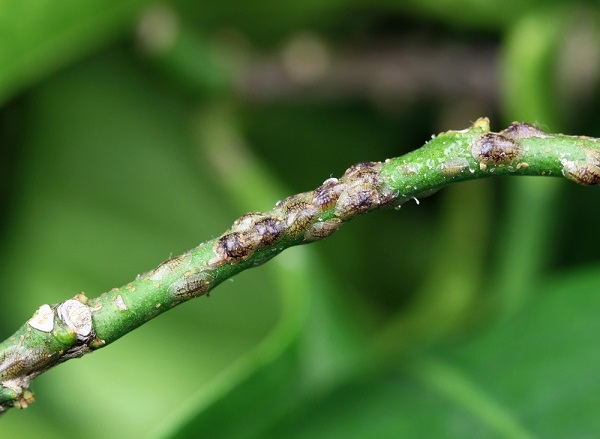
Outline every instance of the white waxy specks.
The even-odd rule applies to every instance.
[[[121,295],[117,295],[117,296],[114,300],[115,304],[119,310],[124,311],[128,310],[128,308],[124,301],[122,296]]]
[[[89,307],[74,299],[69,299],[60,304],[57,308],[58,317],[63,320],[66,325],[74,331],[79,341],[86,341],[92,336],[92,317]]]
[[[54,327],[54,313],[52,309],[49,304],[44,304],[39,308],[33,316],[28,322],[29,325],[35,329],[45,332],[51,332]]]

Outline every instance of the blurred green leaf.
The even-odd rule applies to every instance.
[[[252,430],[244,430],[245,418],[236,426],[238,415],[229,417],[228,431],[241,431],[234,437],[257,438],[299,438],[428,437],[443,438],[466,437],[496,438],[539,437],[550,438],[593,437],[600,429],[596,408],[600,405],[600,380],[597,373],[600,367],[600,354],[593,348],[600,324],[596,314],[600,304],[600,270],[593,269],[550,281],[514,318],[496,323],[474,337],[436,350],[423,359],[416,359],[406,368],[360,376],[332,390],[325,390],[319,398],[306,400],[284,421],[273,422],[271,429],[258,435]],[[277,383],[276,393],[259,377],[244,387],[262,395],[257,417],[271,417],[271,404],[288,391],[291,396],[297,383],[297,376],[290,376],[287,383]],[[208,417],[195,425],[204,433],[212,418]],[[209,436],[219,437],[220,430],[208,430]]]
[[[150,2],[146,0],[123,0],[116,2],[108,2],[100,0],[30,0],[24,1],[0,0],[0,78],[0,103],[26,87],[68,63],[114,40],[128,29],[141,6]]]
[[[600,406],[600,351],[595,348],[597,336],[600,331],[600,320],[596,317],[600,305],[600,269],[596,267],[561,276],[548,277],[518,315],[500,322],[464,344],[446,350],[444,357],[467,373],[471,381],[481,388],[494,400],[511,411],[527,429],[544,438],[594,437],[600,429],[600,421],[596,408]]]

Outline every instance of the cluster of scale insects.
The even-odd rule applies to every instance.
[[[335,232],[344,221],[376,208],[400,203],[397,192],[387,187],[380,175],[382,162],[365,162],[349,167],[340,179],[330,178],[312,192],[301,193],[282,200],[271,211],[248,213],[237,219],[227,231],[214,241],[212,249],[214,255],[205,266],[187,271],[169,287],[169,291],[174,297],[185,299],[205,294],[214,286],[214,269],[225,264],[240,264],[262,250],[266,250],[253,260],[254,265],[262,264],[284,248],[276,245],[285,240],[286,246],[323,239]],[[515,166],[517,170],[530,165],[521,161],[523,152],[520,140],[530,138],[545,138],[552,137],[533,125],[516,122],[499,133],[490,132],[484,134],[472,144],[471,155],[479,164],[480,169],[484,171],[491,165],[490,172],[497,166]],[[587,160],[563,161],[563,174],[568,178],[584,185],[592,185],[600,183],[600,158],[598,152],[586,149]],[[456,176],[469,168],[469,160],[464,157],[449,158],[439,166],[438,171],[448,177]],[[150,279],[158,280],[182,264],[190,264],[187,253],[165,262],[150,274]]]
[[[483,171],[488,163],[502,165],[506,164],[517,163],[517,169],[529,165],[525,162],[518,163],[523,151],[518,141],[529,138],[549,138],[553,137],[531,124],[520,122],[513,122],[509,127],[499,133],[488,133],[482,136],[475,144],[472,151],[474,158],[480,161],[480,166]],[[566,158],[560,159],[563,166],[562,172],[565,177],[581,185],[592,186],[600,184],[600,154],[597,149],[584,148],[586,160],[570,160]]]
[[[382,166],[381,162],[366,162],[357,164],[347,169],[340,179],[330,178],[315,190],[295,195],[278,202],[272,211],[265,212],[253,212],[243,215],[234,222],[231,228],[214,241],[213,248],[214,257],[202,268],[185,272],[181,278],[172,283],[169,290],[176,297],[185,299],[205,294],[212,287],[213,273],[214,269],[225,264],[237,264],[247,260],[261,250],[270,249],[264,258],[259,257],[253,262],[257,265],[274,256],[283,246],[277,249],[277,243],[285,241],[288,247],[290,244],[315,241],[328,237],[336,231],[344,221],[373,209],[392,203],[396,197],[396,193],[386,188],[379,174]],[[188,255],[184,254],[163,263],[149,275],[151,279],[158,279],[185,263]]]
[[[214,256],[209,265],[218,266],[228,263],[237,263],[247,259],[258,250],[272,246],[281,240],[310,242],[325,238],[335,232],[342,222],[363,213],[390,203],[395,197],[394,192],[384,190],[382,178],[378,175],[382,166],[380,162],[368,162],[355,165],[348,169],[340,179],[330,178],[314,191],[295,195],[278,202],[272,211],[264,213],[249,213],[236,220],[231,228],[214,243]],[[334,215],[325,220],[324,215],[332,210]]]
[[[489,172],[494,172],[496,166],[507,166],[511,169],[518,170],[529,167],[529,164],[521,160],[524,152],[520,141],[524,139],[561,137],[561,135],[550,135],[531,124],[520,122],[513,122],[509,127],[497,133],[491,132],[483,134],[473,145],[471,151],[472,156],[479,164],[480,171],[486,171],[490,165]],[[566,157],[561,157],[562,174],[567,178],[581,185],[592,186],[600,184],[600,151],[596,148],[584,148],[585,160],[570,160]],[[438,166],[438,171],[447,177],[455,177],[469,169],[469,160],[464,157],[448,158]]]
[[[343,222],[368,211],[385,206],[398,206],[402,201],[396,191],[388,187],[380,176],[382,162],[365,162],[350,167],[340,179],[330,178],[313,191],[295,195],[281,201],[269,212],[251,212],[237,219],[229,230],[215,240],[200,246],[210,245],[213,257],[204,265],[195,264],[193,251],[171,258],[152,271],[141,276],[145,280],[159,283],[170,278],[169,293],[173,299],[171,307],[184,300],[205,294],[216,284],[216,269],[226,264],[235,265],[248,260],[253,256],[252,263],[257,264],[264,262],[288,246],[323,239],[335,232]],[[66,301],[53,308],[44,304],[28,323],[27,333],[22,335],[18,346],[5,351],[0,358],[0,384],[18,393],[27,388],[31,379],[55,363],[83,355],[93,347],[93,341],[104,342],[96,339],[92,323],[92,312],[103,308],[99,300],[92,308],[77,297]],[[533,125],[516,122],[499,133],[489,132],[481,135],[473,144],[470,151],[471,156],[479,165],[480,170],[492,172],[498,166],[517,170],[530,166],[522,160],[524,153],[521,140],[531,138],[547,138],[552,137]],[[562,174],[580,185],[600,185],[600,151],[596,148],[583,147],[585,158],[573,160],[561,156]],[[32,329],[55,334],[55,314],[69,337],[70,345],[56,356],[39,349],[29,349],[21,346]],[[465,155],[444,160],[436,170],[446,177],[453,178],[470,169],[471,158]],[[119,310],[124,311],[129,308],[120,294],[112,299]],[[418,173],[418,167],[404,164],[406,174]],[[30,401],[23,395],[20,400],[23,407]],[[0,405],[0,414],[8,408]],[[130,283],[130,291],[136,288]]]

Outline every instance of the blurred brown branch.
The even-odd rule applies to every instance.
[[[367,98],[386,101],[411,101],[430,98],[459,99],[463,98],[483,100],[494,103],[498,101],[498,86],[497,49],[494,45],[461,46],[444,43],[436,44],[408,41],[388,42],[374,46],[348,49],[344,48],[332,53],[317,38],[300,36],[281,51],[281,56],[261,57],[251,57],[243,74],[239,76],[237,83],[238,92],[245,98],[255,101],[265,102],[287,99],[317,100],[347,98]]]

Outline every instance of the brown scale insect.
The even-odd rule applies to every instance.
[[[472,153],[473,157],[483,163],[494,164],[501,164],[510,163],[518,159],[521,153],[520,147],[512,140],[497,133],[487,133],[480,137],[475,143],[472,149]]]
[[[186,258],[187,254],[182,254],[169,259],[161,264],[153,270],[147,274],[149,280],[159,280],[163,278],[171,273],[177,268],[181,265]]]
[[[309,229],[305,233],[304,240],[308,242],[316,241],[327,237],[334,233],[340,226],[342,222],[339,218],[335,218],[321,222],[317,222],[311,225]]]
[[[379,193],[371,184],[358,181],[351,185],[341,194],[335,207],[335,215],[343,220],[345,220],[356,215],[362,214],[379,205]]]
[[[285,223],[285,232],[289,237],[293,238],[297,235],[305,232],[307,227],[314,219],[318,212],[315,206],[309,202],[314,198],[312,193],[308,192],[289,197],[277,204]]]
[[[376,185],[380,184],[380,179],[378,174],[381,170],[382,166],[382,162],[362,162],[354,165],[347,169],[342,177],[342,181],[348,182],[357,179],[363,180],[364,182]]]
[[[453,177],[458,175],[469,167],[469,163],[467,159],[463,157],[458,157],[454,158],[451,158],[443,162],[438,166],[438,170],[446,177]]]
[[[282,221],[276,218],[272,217],[266,217],[254,223],[253,228],[254,231],[259,240],[257,248],[260,247],[266,247],[274,243],[280,236],[282,232],[283,226]]]
[[[386,204],[393,200],[394,196],[393,192],[387,192],[380,194],[379,189],[382,185],[382,181],[379,175],[382,165],[380,162],[365,162],[354,165],[347,170],[342,178],[346,183],[346,188],[339,198],[335,208],[335,215],[344,220],[367,211],[382,204]]]
[[[313,192],[312,204],[321,209],[325,210],[333,206],[336,202],[344,188],[344,184],[336,178],[331,178],[327,180]]]
[[[546,138],[550,137],[543,131],[534,125],[523,122],[513,122],[509,127],[501,131],[499,134],[513,140],[517,140],[531,138]]]
[[[600,151],[586,149],[586,156],[587,160],[573,161],[568,161],[563,164],[563,175],[567,178],[579,184],[587,186],[594,186],[600,184]]]
[[[395,190],[387,187],[382,184],[378,184],[378,206],[392,206],[397,205],[398,199],[398,192]]]
[[[264,213],[258,212],[251,212],[243,215],[234,221],[233,225],[230,229],[230,231],[235,232],[245,232],[251,228],[257,221],[265,217]]]
[[[228,262],[236,263],[241,260],[245,260],[253,254],[258,246],[259,243],[255,236],[251,236],[247,233],[235,232],[231,232],[222,236],[215,242],[214,251],[216,253],[217,257],[209,262],[213,265],[221,265]]]
[[[346,195],[341,195],[342,202],[338,201],[338,205],[336,213],[343,213],[348,207],[355,212],[351,214],[359,214],[378,206],[384,206],[392,203],[396,200],[397,194],[395,190],[386,188],[380,174],[382,167],[382,162],[363,162],[352,166],[346,171],[341,180],[347,183]]]
[[[183,277],[171,284],[168,290],[175,297],[182,299],[187,299],[205,294],[210,290],[210,281],[207,273],[199,272],[201,273],[194,273],[187,277]]]
[[[21,371],[25,370],[28,365],[26,361],[22,357],[19,353],[12,351],[7,352],[9,353],[5,353],[0,361],[0,379],[10,379],[14,377],[19,375]]]
[[[281,201],[276,204],[276,208],[281,210],[285,212],[286,208],[287,209],[293,208],[294,205],[300,203],[310,203],[313,198],[314,192],[305,192],[297,194],[288,197]]]
[[[42,348],[33,348],[27,351],[23,350],[17,351],[16,349],[4,354],[4,355],[0,362],[0,379],[3,381],[18,378],[23,371],[31,372],[41,370],[53,359],[53,356],[44,353]]]

